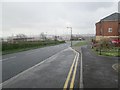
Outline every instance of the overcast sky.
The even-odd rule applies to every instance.
[[[70,34],[70,30],[67,30],[66,26],[71,26],[73,29],[73,33],[76,34],[95,34],[95,23],[99,21],[101,19],[113,13],[118,11],[118,3],[116,2],[3,2],[2,5],[2,26],[3,36],[11,36],[12,34],[15,35],[20,33],[28,35],[37,35],[41,33],[42,32],[49,34],[55,34],[59,35],[64,34]]]

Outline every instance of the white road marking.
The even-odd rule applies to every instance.
[[[116,65],[117,65],[118,68],[118,64],[117,64],[113,64],[112,67],[114,70],[118,72],[117,67],[116,69]]]
[[[82,49],[80,47],[81,52],[80,50],[81,56],[81,58],[80,62],[81,60],[80,64],[81,62],[80,66],[81,64],[80,69],[80,86],[78,87],[83,88],[83,68],[82,64],[83,66],[82,61]]]
[[[15,58],[17,57],[15,56],[7,58],[0,60],[0,61],[4,61]]]

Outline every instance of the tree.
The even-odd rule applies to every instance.
[[[40,35],[40,39],[44,40],[45,41],[47,39],[45,34],[42,32]]]
[[[17,35],[16,36],[16,40],[25,41],[27,41],[27,36],[24,34],[19,34]]]

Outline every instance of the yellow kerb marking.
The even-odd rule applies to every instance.
[[[73,90],[75,78],[77,69],[78,61],[78,59],[79,55],[77,53],[77,60],[75,64],[75,67],[72,78],[70,85],[70,90]]]
[[[72,72],[75,62],[77,54],[76,53],[74,60],[70,69],[66,80],[64,85],[64,89],[62,90],[66,90],[68,85],[69,79],[70,81],[70,77],[72,73]]]

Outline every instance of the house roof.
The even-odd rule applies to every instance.
[[[114,13],[110,15],[100,20],[103,21],[120,21],[120,13]]]

